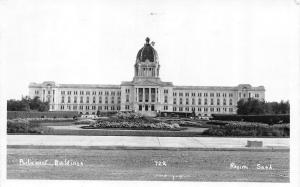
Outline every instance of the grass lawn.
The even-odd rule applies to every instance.
[[[9,148],[7,151],[7,179],[59,179],[82,180],[130,180],[181,181],[199,181],[256,182],[289,182],[289,152],[265,152],[231,151],[177,151],[155,150],[104,150],[82,149],[15,149]],[[65,159],[74,162],[82,162],[83,166],[28,166],[20,165],[20,159],[24,160],[29,159],[33,161],[43,161],[48,160],[48,163],[54,163],[55,160],[64,161]],[[263,165],[272,166],[272,170],[265,170],[257,169],[257,164]],[[249,169],[238,169],[229,167],[232,163],[242,166],[247,166]]]

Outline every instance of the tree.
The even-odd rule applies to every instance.
[[[48,111],[49,109],[49,103],[47,102],[43,102],[38,98],[40,97],[36,97],[32,99],[28,97],[24,97],[20,100],[8,100],[7,103],[7,110],[10,111],[28,111],[32,110],[39,111]]]
[[[239,100],[237,104],[237,109],[238,107],[237,113],[243,115],[256,114],[264,114],[264,101],[260,101],[256,99],[250,98],[248,100],[244,100],[244,99]]]
[[[249,98],[248,100],[243,99],[239,100],[237,104],[237,109],[238,107],[237,113],[242,115],[261,114],[289,114],[289,108],[290,108],[288,100],[287,102],[281,101],[280,103],[276,102],[266,102],[258,100],[253,98]]]

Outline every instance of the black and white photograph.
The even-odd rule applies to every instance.
[[[0,24],[1,142],[1,183],[5,186],[130,186],[197,186],[201,185],[216,186],[254,186],[261,185],[300,186],[299,139],[300,73],[300,1],[294,0],[198,0],[165,0],[161,1],[155,0],[59,0],[0,0]]]

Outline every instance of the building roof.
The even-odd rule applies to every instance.
[[[151,62],[157,62],[158,58],[157,52],[156,51],[149,43],[150,40],[147,36],[146,41],[146,42],[142,48],[138,51],[137,56],[137,61],[141,62],[145,62],[147,59]]]

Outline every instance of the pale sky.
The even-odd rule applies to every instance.
[[[169,81],[176,85],[205,86],[236,86],[240,84],[263,85],[266,89],[266,101],[273,101],[288,100],[292,90],[295,72],[299,70],[299,14],[299,7],[294,0],[235,0],[195,1],[191,0],[183,1],[152,1],[134,0],[129,1],[119,0],[106,1],[62,0],[41,0],[13,1],[0,1],[1,7],[5,8],[1,14],[1,52],[2,58],[1,62],[4,86],[7,100],[13,98],[18,99],[28,94],[28,86],[30,82],[54,81],[58,83],[83,84],[119,84],[123,81],[130,81],[133,77],[133,67],[138,50],[144,45],[146,36],[154,41],[159,56],[161,68],[160,73],[162,81]]]

